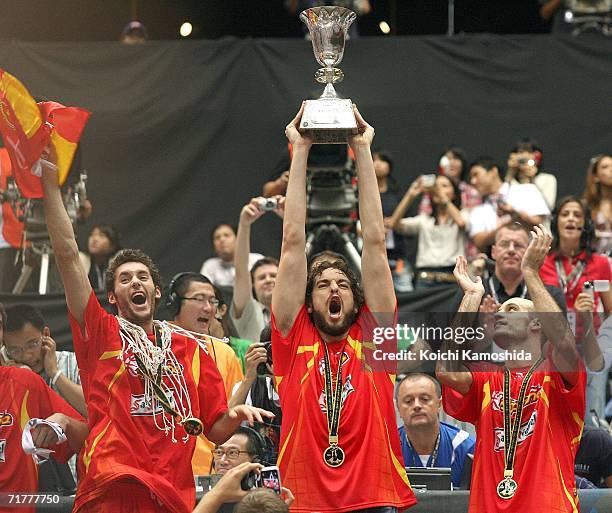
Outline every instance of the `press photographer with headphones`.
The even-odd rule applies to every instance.
[[[198,273],[188,272],[182,272],[175,275],[170,282],[166,299],[165,306],[173,319],[173,323],[181,328],[196,333],[215,336],[219,333],[211,333],[211,328],[220,322],[218,309],[220,304],[212,283],[208,278]],[[241,382],[244,378],[240,362],[229,345],[218,339],[203,339],[218,369],[224,383],[227,399],[230,397],[235,384]],[[195,475],[204,475],[209,473],[212,464],[211,449],[215,446],[203,436],[199,436],[192,460],[192,467]]]

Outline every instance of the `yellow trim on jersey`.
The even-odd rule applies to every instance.
[[[564,492],[567,498],[571,504],[572,506],[572,513],[578,513],[578,501],[579,499],[577,498],[575,503],[572,496],[566,488],[559,460],[557,459],[559,473]]]
[[[26,391],[24,395],[21,407],[20,418],[20,424],[22,432],[24,428],[27,423],[30,419],[29,414],[27,410],[27,402],[29,395],[29,390],[26,390]]]
[[[314,344],[309,346],[303,345],[299,345],[296,351],[296,355],[302,354],[306,352],[312,352],[313,356],[306,362],[307,370],[300,380],[301,386],[307,380],[310,373],[315,364],[316,355],[317,355],[320,343],[319,341]]]
[[[118,350],[114,351],[107,351],[103,353],[102,354],[99,358],[100,361],[108,359],[119,356],[121,354],[122,350]]]
[[[283,376],[274,376],[276,383],[277,391],[283,378]]]
[[[484,385],[483,388],[483,398],[481,407],[481,411],[485,409],[490,403],[491,402],[490,383],[488,380]]]
[[[85,471],[88,472],[91,461],[92,456],[95,449],[100,440],[105,434],[111,424],[112,420],[109,421],[102,431],[97,435],[93,441],[91,449],[83,456],[83,460],[85,467]]]
[[[549,408],[549,400],[547,395],[543,387],[540,390],[540,396],[543,400],[547,408],[548,406]]]
[[[572,411],[572,417],[578,426],[580,430],[578,436],[577,436],[573,438],[571,443],[573,444],[577,444],[580,442],[582,435],[584,425],[584,421],[579,414],[578,414],[574,411]]]
[[[201,371],[200,366],[199,349],[200,351],[199,345],[196,344],[194,353],[192,359],[192,373],[196,387],[199,385],[200,373]]]
[[[110,391],[112,387],[118,379],[122,376],[126,369],[124,364],[122,361],[119,368],[111,380],[108,386],[108,390]]]
[[[277,465],[280,466],[282,459],[287,448],[288,443],[291,438],[295,425],[293,425],[286,438],[285,441],[278,454],[277,461]]]

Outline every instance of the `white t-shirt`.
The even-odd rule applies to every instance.
[[[550,215],[550,211],[539,189],[534,184],[512,184],[504,183],[498,192],[504,199],[506,203],[512,206],[514,210],[525,213],[531,216],[542,216],[547,217]],[[470,213],[469,222],[470,227],[469,232],[470,237],[482,232],[492,231],[496,229],[498,218],[496,208],[489,202],[487,201],[481,205],[474,207]]]
[[[216,286],[229,287],[233,287],[235,280],[235,268],[233,262],[226,262],[217,257],[206,259],[201,268],[200,273],[210,279]],[[257,261],[263,258],[263,255],[256,253],[250,253],[248,263],[249,271]]]

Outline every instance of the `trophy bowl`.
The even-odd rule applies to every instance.
[[[300,18],[308,27],[316,60],[323,67],[316,71],[315,80],[320,83],[326,84],[323,93],[319,99],[306,101],[305,107],[300,126],[301,131],[310,131],[315,144],[339,144],[346,143],[350,133],[357,133],[357,124],[353,113],[351,99],[339,99],[333,84],[343,81],[344,73],[336,66],[342,61],[348,29],[357,16],[354,12],[343,7],[331,6],[323,6],[307,9],[300,14]]]

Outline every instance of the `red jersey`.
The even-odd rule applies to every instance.
[[[367,307],[362,308],[345,341],[327,344],[333,377],[341,361],[343,386],[338,445],[345,451],[345,461],[340,467],[332,468],[323,461],[323,452],[329,446],[324,387],[324,346],[320,335],[303,305],[286,339],[281,336],[272,315],[272,344],[274,369],[283,415],[278,463],[283,484],[293,492],[295,499],[290,511],[299,512],[343,512],[383,506],[392,506],[403,509],[417,503],[405,472],[397,429],[393,397],[395,375],[382,369],[371,369],[363,358],[366,345],[364,334],[369,332],[365,323],[372,315]]]
[[[24,225],[17,218],[9,202],[2,202],[1,206],[0,221],[0,248],[9,247],[17,248],[21,247]],[[11,162],[6,148],[0,148],[0,189],[7,190],[7,179],[12,176]]]
[[[474,424],[476,428],[476,440],[470,492],[469,513],[521,512],[544,511],[548,513],[564,512],[576,513],[580,510],[574,475],[574,461],[581,437],[585,407],[586,374],[581,361],[576,384],[569,390],[560,374],[555,368],[550,357],[534,372],[526,393],[514,462],[514,480],[518,485],[515,495],[509,499],[499,498],[496,487],[504,477],[503,370],[493,365],[478,365],[479,369],[491,369],[472,371],[473,382],[468,393],[463,396],[452,388],[443,385],[443,405],[446,412],[457,419]],[[529,368],[511,370],[511,414],[513,419],[521,382]]]
[[[22,493],[36,493],[38,489],[38,469],[31,456],[24,453],[22,447],[22,433],[25,426],[31,418],[46,418],[55,413],[62,413],[70,417],[81,420],[81,416],[57,394],[49,388],[39,375],[27,369],[0,366],[0,492],[5,493],[17,492]],[[65,462],[73,453],[68,443],[52,446],[54,459]],[[22,508],[0,507],[3,512],[26,513],[34,513],[35,508]]]
[[[103,309],[92,291],[84,316],[84,333],[72,315],[70,319],[84,395],[87,403],[90,432],[78,460],[84,474],[79,483],[74,511],[78,511],[89,501],[105,493],[112,493],[113,481],[126,478],[139,480],[173,513],[191,512],[195,503],[195,492],[191,461],[196,439],[187,435],[181,426],[176,425],[173,442],[171,432],[167,435],[155,425],[163,426],[162,415],[170,417],[159,408],[155,411],[144,395],[144,381],[131,351],[126,349],[121,358],[122,344],[118,319]],[[172,334],[172,351],[179,363],[179,369],[164,362],[163,379],[167,384],[169,375],[182,373],[186,382],[193,416],[202,420],[205,435],[228,408],[223,382],[211,357],[193,340],[177,334]],[[154,343],[154,335],[149,335],[150,340]]]

